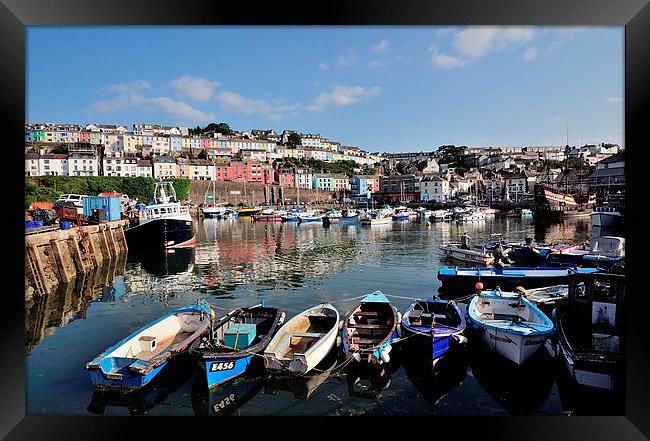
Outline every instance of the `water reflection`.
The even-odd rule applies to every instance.
[[[117,286],[125,280],[119,276],[124,272],[125,264],[125,259],[112,260],[106,265],[92,272],[78,275],[71,283],[59,285],[55,291],[41,296],[34,296],[26,301],[25,310],[26,354],[31,353],[33,347],[37,345],[45,338],[53,333],[56,329],[64,326],[78,319],[85,319],[88,308],[91,302],[102,298],[102,291],[113,287],[112,283],[118,278]]]
[[[130,415],[140,415],[145,414],[159,404],[165,401],[168,396],[177,390],[195,374],[195,361],[187,357],[181,357],[170,364],[143,389],[127,393],[119,391],[105,391],[95,390],[90,403],[87,408],[90,413],[98,415],[108,415],[121,414],[120,409],[125,408]]]
[[[421,395],[429,404],[434,411],[437,404],[442,400],[453,390],[462,384],[467,374],[467,358],[466,353],[458,353],[443,357],[436,365],[434,370],[431,366],[431,360],[417,359],[413,357],[404,360],[403,364],[406,374]]]
[[[483,347],[476,347],[482,344],[476,337],[471,345],[469,364],[472,374],[484,390],[505,409],[512,415],[530,415],[537,412],[540,407],[546,402],[554,383],[554,370],[553,359],[545,346],[524,364],[517,365],[493,352],[487,350]]]
[[[195,415],[200,416],[225,416],[239,413],[239,409],[243,406],[260,392],[268,379],[266,375],[258,376],[245,376],[220,386],[212,390],[208,390],[207,384],[204,373],[200,372],[196,377],[192,386],[191,399],[192,405]]]

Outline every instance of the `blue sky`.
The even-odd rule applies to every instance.
[[[447,27],[142,27],[29,27],[27,34],[27,120],[31,122],[110,123],[129,125],[140,122],[192,126],[225,121],[235,130],[266,129],[289,129],[312,133],[371,151],[426,151],[444,144],[480,146],[565,144],[567,124],[570,144],[612,142],[623,144],[624,28]]]

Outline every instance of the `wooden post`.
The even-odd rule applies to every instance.
[[[72,280],[72,277],[68,275],[66,268],[64,264],[62,256],[60,247],[57,239],[54,238],[50,240],[50,244],[52,248],[55,262],[58,270],[58,273],[60,277],[60,281],[67,284]]]
[[[86,231],[88,247],[87,253],[89,251],[91,254],[91,258],[94,264],[94,268],[98,268],[101,260],[98,255],[98,252],[101,253],[101,250],[97,250],[90,232],[90,228]]]
[[[111,253],[109,247],[108,241],[105,233],[105,229],[102,228],[102,225],[98,225],[98,233],[100,241],[100,247],[103,254],[105,258],[111,259]]]
[[[72,235],[68,240],[70,240],[72,244],[74,261],[76,265],[78,272],[85,273],[86,271],[86,265],[77,240],[76,235]]]
[[[121,236],[121,240],[123,245],[123,248],[125,253],[128,252],[128,247],[125,235],[125,231],[124,226],[123,224],[122,227],[120,229]],[[200,221],[201,220],[201,216],[199,216]]]
[[[108,224],[105,230],[105,235],[107,235],[108,241],[109,244],[111,248],[110,249],[111,253],[113,256],[117,256],[119,254],[118,250],[116,246],[116,242],[113,236],[112,229]]]

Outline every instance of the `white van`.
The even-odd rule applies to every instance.
[[[83,214],[83,199],[87,195],[69,194],[64,194],[54,203],[54,207],[61,205],[68,202],[72,202],[77,209],[78,214]]]

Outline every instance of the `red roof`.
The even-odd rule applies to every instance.
[[[115,192],[103,192],[98,195],[99,196],[105,197],[108,196],[116,196],[118,197],[123,196],[119,193]]]

